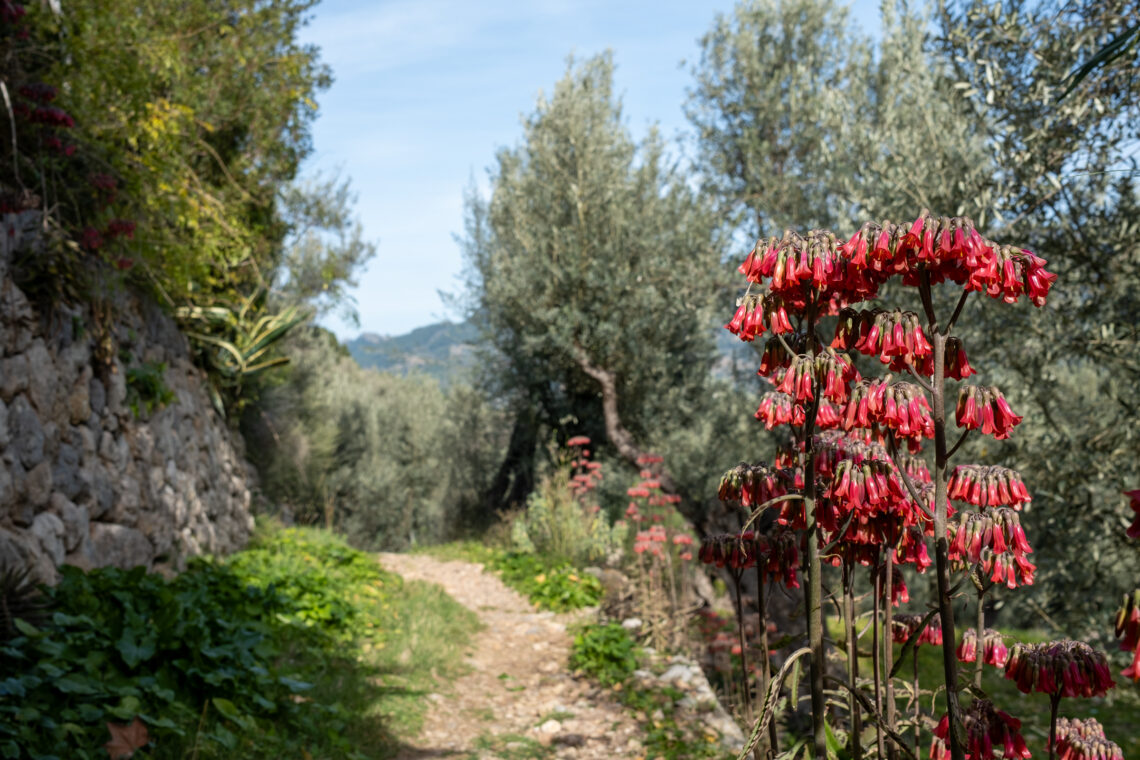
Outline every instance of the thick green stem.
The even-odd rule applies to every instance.
[[[819,527],[816,519],[814,485],[814,460],[809,437],[805,444],[807,451],[805,471],[805,509],[807,525],[807,584],[805,595],[807,610],[809,646],[811,650],[810,686],[813,723],[813,744],[816,758],[823,760],[826,756],[826,708],[824,688],[824,679],[826,664],[823,639],[821,565],[819,551]]]
[[[914,751],[915,757],[920,757],[921,727],[921,701],[919,697],[919,646],[917,643],[912,647],[913,659],[913,684],[914,702]]]
[[[754,719],[751,704],[751,676],[749,672],[745,641],[740,571],[734,569],[732,576],[734,582],[736,603],[736,615],[738,626],[738,634],[742,671],[743,697],[746,720],[750,723]]]
[[[944,644],[942,648],[947,707],[950,727],[949,735],[952,760],[965,760],[965,749],[963,744],[961,711],[959,701],[958,666],[955,650],[955,623],[950,587],[949,541],[947,534],[947,477],[948,457],[946,441],[945,368],[946,336],[938,328],[930,298],[929,276],[925,275],[921,291],[930,322],[929,329],[934,354],[933,395],[933,417],[935,436],[934,504],[935,552],[939,610]]]
[[[758,557],[756,570],[758,589],[757,595],[758,605],[758,617],[761,653],[761,664],[758,684],[760,699],[763,700],[767,695],[770,678],[770,659],[766,612],[766,574],[762,563]],[[769,732],[767,752],[768,756],[774,756],[779,753],[776,721],[772,719],[769,723]],[[761,701],[761,710],[766,706]]]
[[[885,602],[884,639],[885,655],[884,666],[887,674],[885,686],[886,718],[888,728],[893,732],[897,732],[896,705],[892,678],[889,676],[893,661],[893,559],[894,549],[888,545],[886,550],[884,598]],[[896,760],[898,753],[898,749],[893,741],[888,744],[887,752],[889,760]]]
[[[843,562],[843,603],[848,672],[850,725],[849,744],[853,760],[862,760],[862,723],[861,708],[857,695],[859,670],[858,663],[858,647],[855,620],[855,610],[852,572],[852,560],[845,558]]]
[[[811,651],[810,685],[813,726],[813,754],[819,760],[827,759],[826,724],[826,700],[824,686],[826,663],[823,634],[822,599],[822,575],[820,555],[821,535],[816,513],[816,478],[813,436],[818,408],[820,385],[813,377],[813,402],[809,408],[803,429],[804,461],[804,504],[806,528],[807,582],[805,593],[809,647]],[[810,355],[815,356],[815,308],[809,304],[806,320],[806,345]]]
[[[977,614],[976,621],[976,642],[975,663],[974,682],[975,688],[980,690],[982,686],[982,681],[984,661],[984,635],[985,631],[984,610],[984,601],[985,591],[979,587],[978,594]]]
[[[883,712],[883,702],[881,670],[882,664],[880,638],[882,577],[882,565],[877,559],[873,571],[873,610],[872,633],[872,661],[874,685],[874,702],[876,713],[876,740],[879,760],[886,757],[882,720]]]
[[[1061,698],[1061,694],[1059,691],[1051,695],[1051,712],[1050,725],[1049,748],[1049,760],[1054,760],[1056,753],[1056,729],[1059,706]]]

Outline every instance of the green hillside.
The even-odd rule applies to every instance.
[[[345,343],[351,354],[361,367],[402,375],[416,372],[436,378],[444,387],[467,375],[474,359],[474,344],[478,337],[477,329],[469,323],[440,322],[415,329],[406,334],[397,336],[383,336],[373,333],[365,333]]]

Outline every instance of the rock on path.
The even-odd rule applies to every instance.
[[[421,735],[408,741],[396,760],[469,753],[480,758],[497,757],[496,750],[518,757],[522,736],[552,748],[555,757],[586,760],[643,756],[639,728],[608,691],[570,675],[567,663],[572,640],[565,627],[574,616],[535,611],[522,596],[505,586],[497,576],[484,572],[481,565],[457,561],[443,561],[426,555],[380,554],[381,565],[407,579],[435,583],[477,615],[485,627],[472,642],[473,655],[467,659],[471,671],[428,699],[432,700]]]

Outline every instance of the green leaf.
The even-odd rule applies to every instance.
[[[142,641],[138,641],[134,629],[126,627],[118,643],[117,648],[125,663],[132,669],[153,656],[156,648],[156,641],[152,632],[145,635]]]
[[[56,690],[66,694],[72,694],[89,695],[98,693],[100,689],[96,687],[95,682],[89,677],[78,674],[70,674],[54,680],[53,679],[52,684]]]
[[[22,634],[31,638],[37,638],[43,634],[34,626],[21,618],[16,618],[13,622],[13,626]]]
[[[229,700],[224,698],[216,697],[211,699],[211,702],[217,711],[225,717],[235,721],[242,717],[242,712]]]

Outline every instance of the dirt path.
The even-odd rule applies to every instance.
[[[381,565],[405,578],[435,583],[478,615],[485,626],[472,643],[473,654],[467,661],[472,670],[443,691],[428,696],[432,703],[421,735],[410,741],[397,760],[463,754],[484,758],[522,758],[536,755],[535,741],[552,749],[557,758],[634,758],[644,755],[636,725],[607,691],[569,675],[567,664],[572,639],[565,628],[572,616],[533,611],[525,599],[479,565],[455,561],[445,562],[424,555],[380,554]]]

